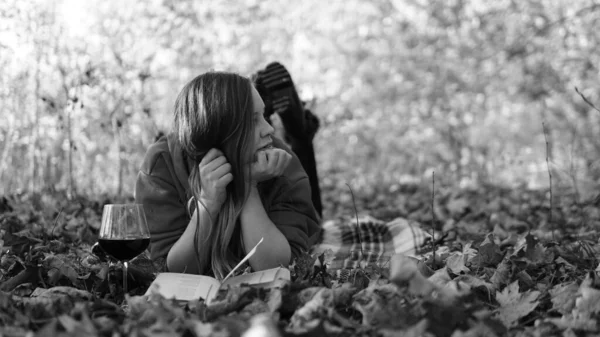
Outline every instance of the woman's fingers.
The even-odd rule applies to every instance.
[[[231,172],[231,165],[228,163],[226,162],[211,172],[211,176],[216,180],[220,179],[227,174]]]
[[[268,162],[268,156],[267,151],[259,151],[257,154],[257,158],[256,162],[257,166],[262,168],[266,166]]]
[[[272,170],[272,173],[276,175],[280,175],[284,172],[288,165],[291,158],[291,155],[284,150],[280,149],[272,151],[271,157],[271,161],[269,164]]]
[[[275,174],[277,173],[278,163],[280,161],[281,153],[276,149],[270,151],[267,155],[269,171],[270,174]]]
[[[219,182],[222,186],[226,186],[228,184],[232,181],[233,181],[233,177],[232,173],[228,173],[219,178]]]
[[[215,148],[211,148],[202,159],[200,162],[200,166],[205,166],[216,158],[224,155],[223,154],[220,150],[219,150]]]
[[[211,161],[204,165],[204,170],[207,172],[212,172],[216,170],[223,165],[228,164],[227,160],[225,156],[222,155],[215,158]]]
[[[283,174],[283,173],[289,164],[291,160],[292,156],[288,153],[284,151],[281,157],[281,161],[279,162],[280,168],[280,173]]]
[[[292,156],[283,149],[270,149],[268,150],[259,151],[256,155],[256,160],[252,165],[252,180],[259,182],[273,178],[282,175],[289,164]]]

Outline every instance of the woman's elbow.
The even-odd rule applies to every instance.
[[[176,254],[172,253],[173,250],[171,249],[168,253],[166,259],[166,267],[169,272],[180,272],[178,267],[179,267],[175,260],[174,255]]]
[[[268,268],[264,268],[264,269],[275,268],[281,266],[288,267],[291,262],[291,260],[292,254],[290,245],[286,242],[286,244],[282,245],[276,254],[273,254],[273,258]]]
[[[197,268],[196,268],[194,263],[189,263],[189,261],[175,250],[172,248],[167,255],[166,262],[166,267],[169,272],[180,273],[194,274],[198,274]]]

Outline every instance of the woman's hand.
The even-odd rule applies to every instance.
[[[217,213],[226,199],[226,186],[233,180],[233,176],[231,172],[231,166],[224,155],[220,150],[213,148],[205,155],[199,164],[199,170],[201,185],[200,201],[203,203],[212,216]]]
[[[285,170],[291,161],[292,157],[289,153],[282,149],[274,148],[259,151],[256,155],[256,161],[251,164],[251,184],[254,186],[260,182],[282,175]]]

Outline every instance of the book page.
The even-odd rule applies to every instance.
[[[247,274],[241,275],[227,279],[222,285],[228,285],[232,286],[244,284],[257,285],[270,283],[275,281],[278,279],[290,280],[290,273],[288,269],[280,267]]]
[[[220,284],[217,280],[211,277],[200,275],[185,274],[177,273],[160,273],[152,283],[146,294],[147,295],[155,288],[160,294],[166,298],[173,298],[184,301],[188,301],[202,298],[206,300],[209,299],[216,294],[219,288]]]

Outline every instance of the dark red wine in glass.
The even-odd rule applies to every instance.
[[[128,261],[134,258],[143,252],[148,247],[150,239],[150,235],[145,216],[143,205],[139,204],[109,204],[104,206],[98,245],[106,253],[122,263],[123,267],[123,291],[127,294],[127,277]]]
[[[131,239],[99,239],[98,242],[101,248],[108,254],[117,260],[123,262],[128,261],[134,258],[139,255],[146,250],[149,245],[150,239],[148,238],[135,238]]]

